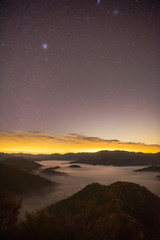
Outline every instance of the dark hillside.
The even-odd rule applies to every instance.
[[[147,167],[140,169],[135,170],[135,171],[140,172],[160,172],[160,166],[151,166]]]
[[[23,194],[27,193],[32,192],[32,193],[41,189],[48,186],[52,185],[53,183],[50,181],[37,175],[34,175],[30,173],[24,171],[14,167],[14,166],[7,165],[0,163],[0,192],[10,192],[18,194]]]
[[[105,239],[104,237],[108,235],[108,239],[154,239],[155,235],[159,233],[158,222],[160,219],[160,199],[145,188],[133,183],[123,182],[118,182],[106,187],[99,184],[94,184],[86,186],[85,188],[71,197],[56,204],[49,207],[47,210],[49,214],[53,219],[58,218],[61,224],[68,225],[68,226],[81,232],[82,236],[90,236],[92,240],[96,235],[98,239]]]
[[[145,188],[133,183],[123,182],[117,182],[109,186],[105,186],[95,183],[87,186],[83,189],[69,198],[61,201],[56,204],[50,206],[44,211],[37,212],[36,214],[27,214],[26,220],[21,223],[20,228],[20,239],[27,240],[27,239],[46,240],[61,240],[59,239],[68,240],[159,240],[160,232],[160,199]]]
[[[14,166],[20,169],[29,170],[35,170],[39,168],[40,167],[42,166],[40,164],[33,161],[32,160],[21,157],[11,157],[9,158],[8,158],[4,160],[0,161],[3,163],[9,165]]]

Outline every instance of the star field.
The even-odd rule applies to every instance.
[[[109,139],[117,139],[125,141],[131,141],[149,143],[159,143],[160,125],[160,112],[159,108],[160,98],[160,83],[159,79],[160,73],[160,5],[158,1],[134,0],[123,1],[119,0],[81,0],[59,0],[20,1],[2,1],[0,11],[0,50],[1,58],[0,63],[1,67],[0,102],[0,131],[40,131],[44,132],[51,131],[58,134],[65,134],[74,133]]]

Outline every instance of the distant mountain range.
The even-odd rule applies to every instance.
[[[35,155],[31,154],[25,154],[21,153],[17,154],[12,154],[0,153],[0,160],[3,160],[10,157],[22,157],[37,161],[50,160],[69,160],[75,163],[83,163],[95,165],[105,165],[126,166],[130,166],[151,165],[160,165],[160,152],[156,153],[144,153],[140,152],[136,153],[137,152],[119,151],[112,151],[104,150],[106,151],[101,151],[94,153],[85,153],[87,152],[81,153],[73,153],[59,154],[57,153],[48,155],[44,154]]]
[[[44,159],[47,155],[48,156],[50,155],[42,154],[38,154],[36,155],[32,154],[18,153],[6,153],[0,152],[0,160],[3,160],[7,158],[16,157],[21,157],[29,159],[43,159],[44,156]]]
[[[160,153],[154,153],[156,154],[148,153],[143,153],[139,152],[137,153],[133,152],[121,151],[99,151],[101,152],[94,153],[90,153],[79,156],[77,160],[73,163],[82,163],[96,165],[105,165],[124,166],[131,166],[150,165],[159,165],[160,163]]]

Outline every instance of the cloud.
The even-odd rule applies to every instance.
[[[152,144],[129,142],[123,142],[119,140],[115,139],[105,139],[97,137],[92,137],[80,134],[73,133],[63,136],[56,135],[51,132],[47,132],[33,131],[29,132],[23,131],[12,131],[4,132],[0,131],[0,151],[7,152],[20,152],[43,153],[53,153],[58,152],[56,153],[75,152],[89,151],[108,150],[120,150],[149,152],[160,152],[160,145],[156,144]]]
[[[110,140],[102,139],[98,137],[90,137],[83,135],[70,133],[67,137],[69,138],[67,139],[74,139],[72,138],[79,140],[84,140],[94,142],[107,142],[105,143],[119,142],[119,140]]]

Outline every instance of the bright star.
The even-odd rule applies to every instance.
[[[42,47],[44,48],[42,49],[47,49],[48,47],[49,46],[45,43],[43,43]]]
[[[114,9],[113,12],[114,15],[119,15],[119,9]]]
[[[97,1],[98,6],[101,2],[101,0],[97,0]]]

